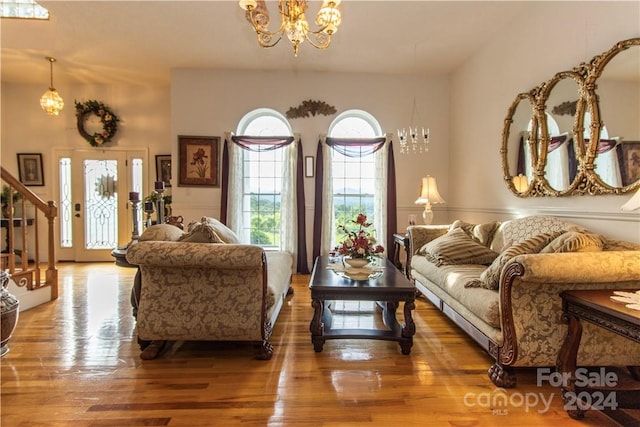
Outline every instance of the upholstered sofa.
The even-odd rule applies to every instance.
[[[450,225],[412,226],[408,228],[409,244],[407,273],[414,282],[418,291],[441,310],[496,360],[488,372],[492,381],[499,387],[514,387],[516,383],[515,367],[555,366],[557,355],[568,328],[562,320],[562,303],[559,294],[562,290],[597,288],[610,289],[640,289],[640,245],[611,239],[590,232],[576,225],[548,216],[532,216],[500,223],[474,224],[457,221]],[[640,345],[583,321],[583,336],[578,355],[578,364],[585,366],[640,366]]]
[[[129,247],[126,256],[128,262],[138,266],[139,270],[132,297],[138,340],[141,346],[143,359],[154,359],[162,349],[162,344],[175,341],[245,341],[254,343],[258,359],[270,359],[273,352],[269,339],[291,284],[292,256],[284,252],[264,250],[258,246],[238,243],[234,233],[213,218],[203,218],[201,222],[190,224],[186,232],[167,224],[151,226],[140,236],[140,240]]]

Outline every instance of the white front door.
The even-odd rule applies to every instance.
[[[131,222],[129,209],[127,209],[128,196],[127,161],[126,152],[118,151],[75,151],[72,163],[73,187],[73,228],[75,261],[114,261],[111,255],[112,249],[127,243],[131,236]]]

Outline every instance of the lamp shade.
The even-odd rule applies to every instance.
[[[524,192],[528,189],[529,185],[527,178],[527,177],[521,174],[517,174],[519,175],[513,177],[512,180],[515,188],[519,193],[523,193]]]
[[[445,203],[445,201],[439,193],[437,186],[436,179],[433,177],[428,175],[422,178],[422,182],[421,186],[420,195],[418,199],[416,199],[415,204],[434,204]]]

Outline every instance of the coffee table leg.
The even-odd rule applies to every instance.
[[[398,306],[398,302],[392,301],[387,301],[383,303],[383,311],[382,315],[384,324],[392,331],[396,333],[400,332],[400,326],[397,320],[396,315],[396,311]]]
[[[402,335],[406,340],[400,342],[401,349],[403,354],[409,355],[413,344],[413,336],[415,335],[416,329],[414,321],[412,316],[412,312],[415,308],[414,301],[405,301],[404,306],[404,313],[405,323],[402,329]]]
[[[324,344],[323,331],[322,317],[324,305],[323,301],[319,299],[313,299],[311,304],[314,309],[314,315],[311,321],[310,326],[311,337],[315,352],[321,352]]]
[[[572,408],[566,408],[568,415],[573,419],[583,419],[585,411],[577,406],[576,392],[574,375],[576,370],[577,363],[577,354],[582,334],[582,326],[579,319],[574,316],[564,313],[561,319],[568,324],[567,334],[558,354],[556,364],[556,370],[561,374],[570,374],[566,384],[561,386],[562,397],[565,407],[568,405]]]

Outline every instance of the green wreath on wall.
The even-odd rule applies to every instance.
[[[117,125],[119,118],[104,104],[95,100],[90,100],[83,103],[75,102],[77,122],[77,129],[81,136],[91,144],[89,145],[96,147],[108,142],[113,138],[117,130]],[[94,114],[99,117],[102,124],[103,129],[101,133],[96,132],[91,135],[85,129],[85,122],[89,114]]]

